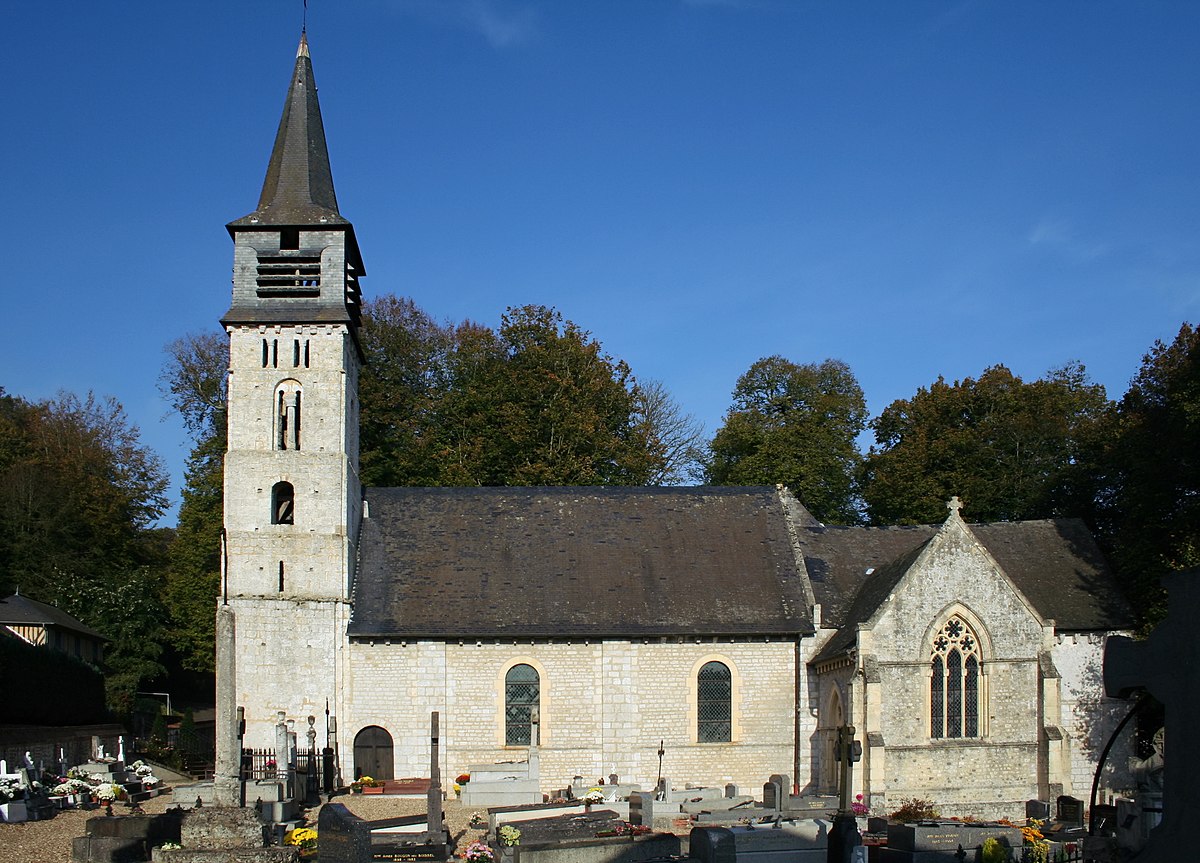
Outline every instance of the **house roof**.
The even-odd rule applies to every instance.
[[[54,626],[101,640],[109,641],[105,636],[84,624],[69,614],[54,606],[17,594],[0,599],[0,626],[18,625],[31,626]]]
[[[1078,518],[966,525],[1043,618],[1053,619],[1059,632],[1111,631],[1133,627],[1133,616],[1112,572],[1086,526]],[[939,527],[926,525],[913,527],[847,528],[818,527],[801,530],[799,538],[817,602],[822,603],[822,625],[840,629],[815,657],[818,662],[852,647],[857,625],[866,622],[899,582]]]
[[[806,510],[773,488],[503,488],[375,489],[367,493],[369,517],[363,521],[351,636],[460,638],[495,637],[554,638],[808,634],[814,631],[788,517],[812,521]]]

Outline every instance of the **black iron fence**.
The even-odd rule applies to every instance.
[[[336,778],[332,749],[324,749],[311,752],[302,749],[296,753],[296,771],[298,780],[304,783],[310,793],[333,791]],[[275,749],[243,749],[241,769],[241,777],[245,780],[274,779],[280,774]]]

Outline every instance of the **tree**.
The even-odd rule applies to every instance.
[[[157,660],[163,615],[153,585],[165,559],[161,533],[150,528],[165,506],[166,474],[158,457],[140,443],[139,434],[116,400],[61,394],[54,399],[34,404],[15,397],[0,397],[0,553],[0,574],[5,592],[19,586],[25,594],[60,607],[111,639],[106,658],[109,701],[118,707],[127,704],[141,681],[158,676],[163,670]]]
[[[183,669],[206,673],[214,670],[214,615],[220,580],[220,537],[223,524],[223,460],[226,447],[226,396],[229,342],[222,332],[187,334],[166,345],[167,361],[159,377],[160,390],[180,416],[194,443],[187,462],[178,524],[170,551],[170,561],[161,595],[168,612],[167,638]]]
[[[777,355],[758,360],[738,380],[733,393],[733,404],[710,445],[706,474],[709,483],[733,485],[786,484],[821,521],[844,524],[859,521],[854,483],[861,459],[855,440],[865,427],[866,407],[862,390],[847,364],[830,358],[818,364],[797,364]]]
[[[1102,386],[1090,383],[1082,364],[1070,364],[1028,384],[1000,364],[987,369],[977,380],[968,378],[948,384],[941,378],[909,399],[892,402],[871,424],[876,442],[865,460],[862,489],[871,523],[936,523],[945,517],[945,502],[953,495],[961,496],[972,521],[1019,520],[1079,514],[1079,472],[1111,407]]]
[[[678,485],[703,470],[703,427],[693,415],[684,411],[671,395],[662,382],[653,380],[639,382],[636,390],[637,420],[645,436],[661,464],[648,479],[648,485]]]
[[[1109,551],[1127,585],[1127,591],[1145,626],[1153,626],[1166,612],[1161,576],[1200,565],[1200,327],[1184,323],[1171,345],[1158,340],[1144,357],[1141,367],[1118,406],[1109,450],[1104,454],[1104,470],[1097,484],[1100,507],[1099,527]]]
[[[366,363],[359,378],[361,474],[364,484],[380,486],[439,485],[443,483],[444,442],[439,415],[448,384],[448,360],[455,343],[455,329],[436,322],[409,299],[386,295],[365,304],[361,334]]]
[[[454,327],[436,322],[407,299],[384,296],[365,307],[362,337],[367,363],[361,378],[361,459],[364,482],[382,485],[460,485],[642,484],[668,474],[665,465],[672,441],[652,437],[659,432],[641,411],[645,406],[628,366],[606,355],[591,335],[546,306],[508,308],[497,331],[468,321]],[[660,406],[653,419],[665,417]]]
[[[628,365],[607,355],[589,333],[546,306],[509,307],[494,338],[480,328],[460,327],[458,348],[452,361],[451,395],[448,416],[452,418],[452,440],[462,455],[456,460],[465,484],[494,485],[576,485],[645,484],[661,465],[661,457],[653,452],[644,427],[637,422],[636,386]]]

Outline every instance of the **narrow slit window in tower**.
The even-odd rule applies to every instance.
[[[295,338],[293,348],[293,367],[299,367],[300,363],[300,340]]]
[[[262,367],[265,368],[269,365],[269,348],[268,341],[264,338],[262,341]]]
[[[308,368],[310,364],[310,341],[306,339],[304,342],[304,361],[303,363],[305,368]]]
[[[284,561],[279,561],[278,568],[278,592],[282,593],[284,590]]]
[[[274,339],[272,345],[272,366],[278,368],[278,339]]]

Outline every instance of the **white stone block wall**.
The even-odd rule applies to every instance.
[[[657,779],[659,740],[666,750],[662,771],[676,784],[734,782],[747,789],[759,788],[770,774],[793,772],[795,659],[795,642],[647,643],[613,640],[600,642],[539,644],[351,643],[350,668],[342,711],[343,774],[351,776],[353,736],[365,726],[380,725],[394,737],[396,776],[428,776],[429,712],[441,711],[443,774],[451,777],[467,770],[470,764],[525,759],[528,748],[504,746],[503,701],[505,672],[515,663],[528,663],[540,672],[541,782],[544,792],[565,787],[576,774],[591,780],[613,773],[649,789]],[[712,658],[729,664],[734,679],[733,743],[704,744],[696,742],[695,673]]]
[[[1116,727],[1132,706],[1131,702],[1103,695],[1103,652],[1107,637],[1104,633],[1066,633],[1056,637],[1051,656],[1061,676],[1062,724],[1070,739],[1071,781],[1074,796],[1087,800],[1100,754]],[[1135,786],[1127,765],[1132,752],[1132,722],[1110,752],[1101,781],[1100,802],[1105,802],[1109,793],[1128,794]]]

